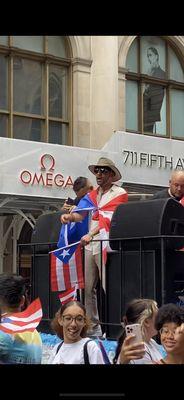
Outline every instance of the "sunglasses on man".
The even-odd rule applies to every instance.
[[[94,166],[94,173],[96,174],[100,173],[99,172],[103,174],[106,174],[113,171],[112,170],[110,167],[100,167],[96,166],[95,168]]]

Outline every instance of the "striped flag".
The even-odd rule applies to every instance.
[[[84,282],[83,271],[82,260],[81,247],[82,246],[78,245],[75,251],[69,260],[68,263],[64,263],[52,253],[51,256],[51,291],[64,291],[71,288],[75,286],[75,287],[80,289],[84,288]]]
[[[59,294],[59,297],[60,301],[62,304],[66,304],[68,302],[73,300],[73,301],[77,300],[77,294],[76,287],[72,287],[72,288],[67,290],[64,292]]]
[[[22,312],[19,312],[10,314],[6,314],[1,317],[0,330],[6,333],[18,333],[22,332],[29,331],[33,332],[39,324],[41,320],[43,314],[42,313],[42,308],[41,303],[39,298],[38,298],[32,302],[27,308],[27,309]]]
[[[119,194],[111,200],[102,206],[98,207],[98,211],[94,212],[92,218],[93,220],[97,220],[99,223],[99,225],[100,239],[103,240],[102,245],[102,255],[103,265],[105,265],[107,258],[107,251],[112,251],[109,245],[109,233],[112,216],[117,206],[123,203],[128,201],[128,197],[127,193],[123,190],[121,194]],[[96,205],[97,207],[97,194],[98,196],[97,188],[86,195],[85,197],[89,197],[91,202],[93,202],[94,206]],[[80,207],[80,204],[83,200],[83,198],[79,204]]]

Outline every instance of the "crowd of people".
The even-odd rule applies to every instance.
[[[156,301],[152,299],[134,299],[127,305],[125,314],[122,319],[122,332],[117,341],[116,353],[113,362],[115,364],[184,364],[184,307],[171,303],[165,304],[158,308]],[[84,305],[78,301],[69,301],[60,307],[55,316],[51,322],[52,331],[57,335],[60,340],[59,344],[55,345],[48,361],[48,364],[106,364],[108,358],[102,343],[90,338],[87,333],[92,322],[88,316]],[[12,315],[16,316],[20,315],[25,303],[25,281],[20,275],[0,275],[0,300],[1,312],[0,333],[0,364],[42,364],[42,345],[41,336],[37,329],[29,330],[29,327],[22,332],[15,332],[7,333],[1,329],[4,319],[11,318]],[[135,334],[126,335],[126,325],[132,326],[139,323],[143,340],[134,342]]]
[[[102,334],[98,311],[97,294],[97,284],[100,279],[105,292],[104,262],[101,256],[101,249],[99,240],[104,238],[104,230],[107,235],[113,213],[118,205],[128,201],[128,195],[124,189],[114,183],[121,178],[121,174],[114,162],[107,158],[101,157],[96,164],[89,165],[89,169],[96,178],[97,186],[96,190],[87,178],[80,177],[75,181],[74,190],[77,197],[73,200],[69,199],[64,203],[61,219],[62,224],[81,222],[87,217],[89,224],[88,230],[81,238],[81,245],[85,247],[85,305],[76,300],[68,302],[60,307],[51,323],[52,332],[56,334],[61,341],[54,347],[48,364],[103,364],[108,363],[108,358],[103,347]],[[168,303],[159,307],[155,299],[133,299],[127,306],[122,321],[122,332],[117,341],[116,354],[112,363],[116,364],[184,364],[184,308],[176,304]],[[42,343],[39,331],[39,325],[34,328],[28,324],[24,330],[17,331],[16,324],[19,318],[19,328],[25,319],[21,317],[21,312],[27,308],[27,291],[24,278],[17,275],[10,275],[1,274],[0,279],[0,363],[9,364],[23,363],[28,364],[40,364],[42,360]],[[181,202],[184,195],[184,171],[174,171],[169,182],[169,188],[154,196],[153,198],[172,197]],[[82,211],[83,201],[89,195],[97,210],[89,215]],[[126,335],[126,326],[137,324],[140,328],[142,340],[135,341],[135,334]],[[8,332],[10,321],[14,323],[14,329]],[[76,205],[80,211],[76,211]]]

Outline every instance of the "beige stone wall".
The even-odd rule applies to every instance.
[[[72,87],[72,119],[73,123],[72,130],[73,142],[71,143],[75,146],[93,148],[101,148],[110,138],[115,130],[125,130],[125,95],[126,97],[125,88],[126,59],[128,51],[136,36],[75,36],[70,37],[72,64],[72,74],[73,78]],[[177,49],[181,56],[184,56],[184,36],[169,36],[164,38],[171,42]]]
[[[73,145],[77,146],[95,148],[101,148],[111,136],[115,130],[119,129],[118,102],[118,36],[92,36],[90,40],[86,41],[83,36],[73,39],[73,53],[76,57],[73,57]]]
[[[92,58],[93,60],[91,68],[91,128],[90,147],[95,148],[101,148],[112,135],[114,131],[118,129],[118,59],[117,55],[118,51],[118,40],[117,36],[97,36],[92,38]]]
[[[73,146],[85,147],[90,148],[90,106],[91,108],[90,101],[90,90],[91,68],[91,63],[89,62],[85,64],[82,60],[74,61],[73,68]]]

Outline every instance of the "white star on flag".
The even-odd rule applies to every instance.
[[[63,258],[64,260],[65,257],[70,255],[70,249],[66,250],[64,249],[62,253],[60,254]]]

